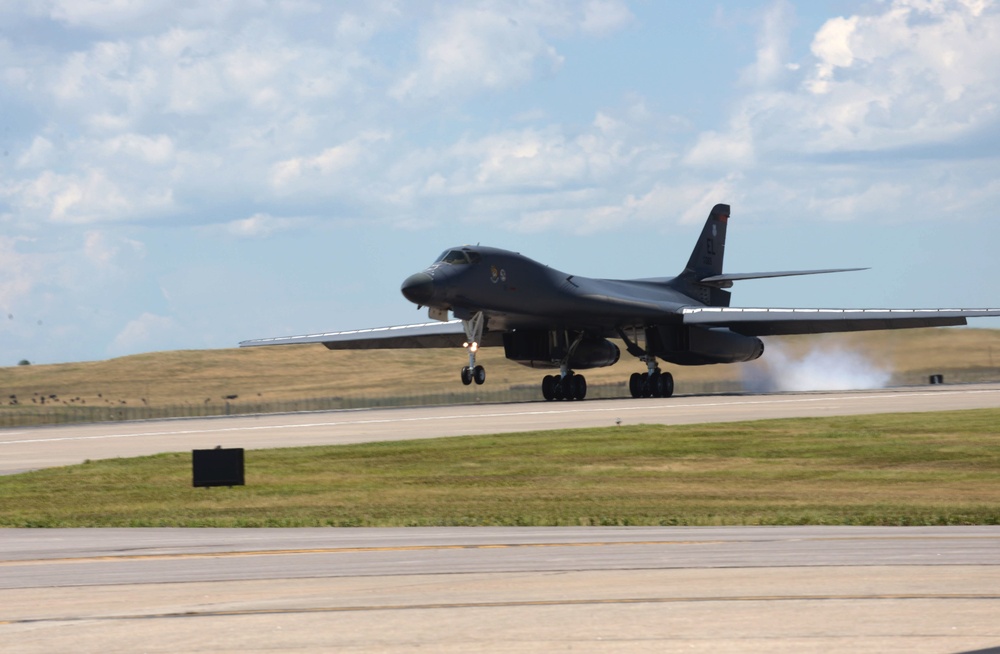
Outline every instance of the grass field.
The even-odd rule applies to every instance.
[[[191,453],[92,462],[0,478],[0,527],[221,526],[610,525],[772,525],[795,524],[894,525],[1000,524],[1000,409],[972,411],[769,421],[674,427],[650,425],[325,447],[247,451],[246,487],[202,489],[191,488]]]
[[[529,369],[505,360],[501,348],[485,348],[479,355],[489,374],[485,387],[463,387],[458,381],[458,371],[466,362],[464,350],[330,351],[319,345],[260,348],[161,352],[103,361],[49,365],[11,366],[0,368],[0,426],[4,415],[37,411],[56,413],[64,407],[210,407],[217,414],[226,396],[236,395],[233,408],[314,398],[361,398],[440,394],[449,394],[452,401],[477,402],[477,393],[522,387],[537,397],[543,371]],[[767,339],[764,358],[748,364],[694,367],[664,366],[675,374],[677,393],[736,390],[742,378],[769,374],[781,350],[793,359],[818,350],[848,353],[889,374],[893,384],[925,383],[929,374],[944,374],[947,382],[1000,380],[1000,330],[968,329],[926,329]],[[627,355],[616,366],[585,372],[591,385],[624,382],[632,372],[644,369],[638,361]],[[197,410],[178,415],[199,415]]]

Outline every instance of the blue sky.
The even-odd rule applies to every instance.
[[[936,0],[682,3],[635,0],[418,2],[94,0],[0,1],[0,365],[91,360],[157,350],[230,347],[249,338],[419,322],[426,318],[399,295],[399,283],[452,244],[479,243],[512,249],[575,274],[624,278],[678,273],[712,204],[732,204],[726,267],[731,272],[870,265],[871,271],[813,278],[743,282],[734,288],[733,306],[980,307],[1000,305],[1000,227],[994,215],[1000,195],[1000,10],[990,0]]]

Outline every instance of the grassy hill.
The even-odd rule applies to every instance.
[[[543,371],[526,368],[505,360],[501,348],[485,348],[478,357],[489,373],[485,387],[463,387],[457,378],[466,358],[464,350],[330,351],[318,344],[241,349],[176,351],[142,354],[103,361],[0,368],[0,426],[20,423],[10,416],[86,407],[92,409],[199,407],[206,413],[219,413],[226,396],[238,396],[228,402],[234,410],[247,410],[246,405],[265,407],[312,398],[341,398],[359,403],[374,398],[413,398],[412,404],[434,395],[436,402],[509,399],[501,393],[514,389],[526,399],[537,397]],[[784,367],[798,365],[809,353],[822,355],[811,373],[821,378],[830,373],[831,363],[843,362],[884,372],[890,384],[925,384],[929,374],[944,374],[946,382],[1000,380],[1000,330],[970,329],[924,329],[886,332],[767,338],[764,357],[749,364],[694,367],[662,366],[675,374],[677,394],[740,390],[744,377],[781,377]],[[605,394],[627,396],[622,385],[632,372],[644,370],[642,364],[625,353],[616,366],[585,372],[595,397],[601,384],[619,384],[606,390]]]

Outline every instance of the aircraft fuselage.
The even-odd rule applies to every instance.
[[[603,333],[620,328],[634,327],[642,321],[659,322],[676,315],[679,308],[699,303],[668,286],[669,280],[624,280],[594,279],[562,272],[514,252],[488,247],[465,247],[449,250],[440,260],[404,281],[401,290],[404,296],[415,304],[454,312],[459,319],[481,311],[489,318],[491,328],[508,329],[557,326],[562,322],[575,327],[585,326]],[[445,262],[443,258],[452,253],[469,257],[465,262]]]
[[[494,248],[465,246],[448,250],[430,267],[405,279],[401,291],[411,302],[443,312],[450,311],[459,319],[469,320],[478,314],[484,317],[489,332],[502,332],[506,358],[534,367],[589,368],[611,365],[619,359],[618,347],[606,339],[625,338],[629,352],[639,357],[659,358],[685,366],[746,361],[759,357],[764,344],[755,337],[739,335],[727,329],[683,326],[680,308],[704,305],[671,285],[675,279],[623,280],[599,279],[567,274],[514,252]]]

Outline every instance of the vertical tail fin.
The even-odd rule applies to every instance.
[[[727,224],[730,213],[730,206],[726,204],[718,204],[713,207],[687,264],[681,276],[696,280],[722,273],[724,256]]]
[[[727,204],[717,204],[712,209],[684,270],[675,280],[672,285],[686,295],[708,306],[729,306],[730,293],[721,289],[718,284],[701,284],[700,279],[722,274],[724,257],[727,225],[731,207]]]

